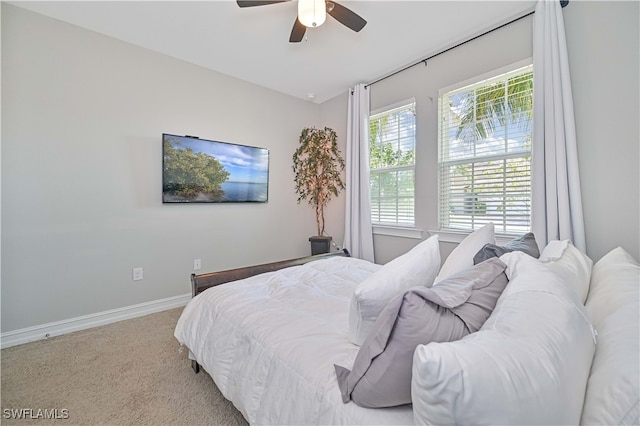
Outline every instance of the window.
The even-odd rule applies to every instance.
[[[388,225],[413,227],[415,223],[414,217],[415,203],[414,179],[415,173],[415,137],[416,133],[415,116],[415,100],[403,102],[399,105],[388,107],[382,112],[370,116],[369,129],[371,206],[371,216],[373,225]]]
[[[530,231],[531,205],[531,150],[533,111],[533,75],[532,66],[519,64],[517,69],[458,88],[441,90],[439,96],[439,226],[441,230],[474,230],[489,222],[494,222],[497,233],[508,234],[521,233]]]

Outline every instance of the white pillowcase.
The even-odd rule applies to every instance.
[[[598,334],[596,350],[587,387],[581,424],[608,425],[640,425],[640,269],[640,265],[622,247],[613,250],[596,263],[593,269],[591,287],[586,306],[593,319]]]
[[[583,304],[584,304],[587,298],[593,263],[589,257],[571,244],[570,240],[550,241],[542,252],[539,260],[555,273],[559,275],[573,290]]]
[[[361,345],[372,329],[379,314],[391,299],[412,287],[419,286],[431,287],[440,267],[440,256],[438,235],[434,235],[416,246],[408,252],[396,258],[389,262],[358,285],[355,290],[351,300],[348,339],[357,345]]]
[[[464,270],[473,266],[473,259],[477,252],[486,244],[495,244],[495,238],[494,223],[489,223],[465,237],[461,243],[454,249],[446,259],[435,281],[437,283],[457,272]]]
[[[559,278],[536,259],[521,252],[512,252],[500,257],[507,265],[508,284],[492,314],[480,330],[456,342],[427,344],[418,346],[414,354],[412,380],[412,397],[415,424],[579,424],[585,390],[595,346],[593,330],[586,317],[586,312],[569,287],[562,285]]]
[[[623,249],[618,247],[607,254],[596,263],[593,268],[590,289],[587,300],[586,307],[597,330],[606,317],[630,300],[638,298],[638,281],[640,277],[640,267],[637,261]]]
[[[597,347],[587,387],[581,423],[585,425],[640,425],[640,329],[639,325],[640,306],[636,300],[629,304],[624,306],[606,318],[598,329]]]

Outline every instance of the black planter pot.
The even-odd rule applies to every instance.
[[[315,236],[308,238],[311,243],[311,253],[312,255],[328,253],[330,252],[331,243],[332,237],[330,236]]]

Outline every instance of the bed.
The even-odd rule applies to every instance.
[[[479,331],[456,341],[418,345],[412,358],[411,403],[389,408],[364,408],[352,402],[344,402],[334,365],[352,368],[360,350],[350,337],[354,292],[364,282],[389,270],[388,265],[382,266],[349,257],[346,251],[208,274],[192,275],[193,296],[178,321],[174,337],[188,349],[196,372],[201,366],[250,424],[637,424],[640,419],[640,321],[640,264],[621,248],[613,250],[594,265],[586,256],[566,241],[549,243],[538,260],[519,251],[501,255],[509,281],[494,310]],[[465,239],[439,268],[435,286],[443,271],[463,268],[485,243],[475,232]],[[420,265],[424,265],[425,250],[420,253]],[[408,271],[407,263],[394,262]]]
[[[250,424],[413,424],[413,417],[410,405],[382,410],[361,408],[353,404],[343,404],[333,364],[351,365],[359,349],[346,338],[350,298],[356,285],[381,267],[349,256],[346,251],[329,255],[320,255],[218,273],[192,276],[193,299],[186,307],[176,327],[176,338],[189,349],[194,368],[201,366],[209,373],[225,398],[230,399]],[[230,284],[223,283],[228,279],[235,280],[239,277],[243,278]]]

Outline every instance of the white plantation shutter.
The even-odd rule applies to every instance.
[[[415,116],[415,101],[411,100],[403,103],[399,106],[391,107],[380,113],[375,114],[370,117],[370,175],[371,215],[372,223],[380,225],[415,226],[415,137],[416,133]]]
[[[530,65],[453,90],[441,91],[439,101],[439,223],[441,230],[473,230],[493,221],[497,232],[505,234],[516,234],[530,231],[531,218],[531,140],[533,109],[532,92],[532,66]]]

